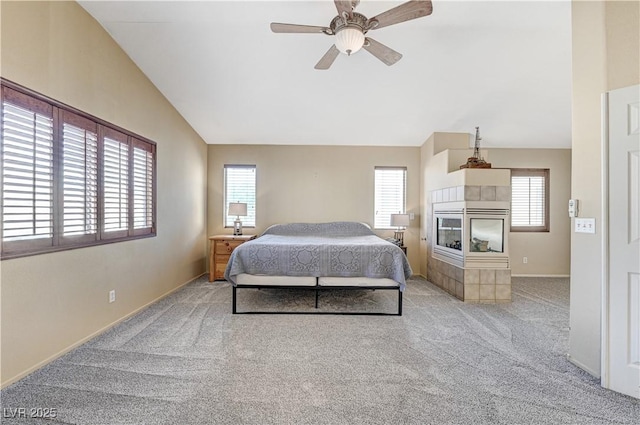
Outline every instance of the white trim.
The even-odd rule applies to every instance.
[[[610,375],[609,364],[609,263],[609,217],[608,213],[609,207],[609,98],[609,92],[604,92],[601,97],[601,142],[602,172],[601,176],[602,198],[602,221],[601,230],[602,234],[601,255],[602,264],[601,277],[601,345],[600,384],[605,388],[609,388],[609,379]]]
[[[597,378],[599,375],[598,371],[594,370],[593,370],[580,362],[574,359],[570,354],[566,354],[566,357],[568,361],[576,366],[581,369],[585,371],[593,376]]]
[[[568,278],[571,276],[568,274],[513,274],[510,276],[515,277],[531,277],[550,278]]]
[[[176,291],[198,278],[207,274],[208,273],[203,273],[170,290],[151,301],[109,324],[72,344],[56,353],[41,361],[35,365],[16,375],[8,379],[0,384],[0,389],[3,389],[41,368],[81,345],[129,318],[146,308]]]

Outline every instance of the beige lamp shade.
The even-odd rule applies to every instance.
[[[410,223],[409,216],[409,214],[391,214],[391,221],[390,225],[396,227],[408,227]]]
[[[247,204],[245,203],[238,203],[240,202],[235,203],[231,202],[233,203],[229,203],[228,215],[231,216],[246,216],[247,214]]]

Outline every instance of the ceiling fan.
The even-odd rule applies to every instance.
[[[278,23],[270,23],[271,30],[276,33],[321,33],[336,37],[335,42],[315,66],[315,69],[326,70],[330,67],[341,52],[349,56],[363,48],[387,65],[392,65],[402,58],[401,54],[386,46],[364,35],[369,31],[429,15],[432,13],[432,4],[430,0],[415,0],[409,1],[371,18],[365,16],[354,11],[361,0],[333,0],[339,14],[331,22],[328,27]]]

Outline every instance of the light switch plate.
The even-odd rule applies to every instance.
[[[596,229],[595,218],[575,218],[575,233],[587,233],[596,234]]]

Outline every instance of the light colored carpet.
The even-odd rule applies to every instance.
[[[51,423],[80,424],[534,424],[638,424],[640,401],[602,389],[597,381],[568,362],[564,354],[568,351],[568,317],[569,287],[567,279],[515,278],[512,304],[478,305],[461,303],[422,279],[410,279],[404,297],[404,316],[230,315],[231,289],[226,282],[209,283],[203,277],[1,392],[2,408],[56,408],[56,420],[2,419],[3,424]],[[393,291],[321,294],[321,308],[395,309],[397,297]],[[313,307],[313,293],[259,291],[239,292],[239,307],[266,308],[277,302],[296,309]]]

